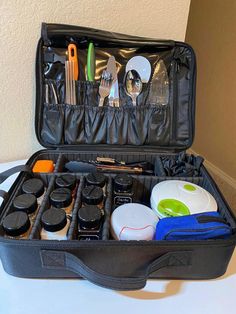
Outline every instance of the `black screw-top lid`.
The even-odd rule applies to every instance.
[[[101,188],[97,186],[93,186],[92,185],[85,187],[82,191],[82,201],[87,204],[90,205],[96,205],[100,204],[103,200],[103,192],[102,188]]]
[[[116,176],[114,180],[114,188],[116,191],[123,192],[130,191],[132,189],[133,181],[132,177],[130,175],[124,174],[120,174]]]
[[[38,206],[36,196],[32,194],[21,194],[14,199],[13,204],[14,209],[19,211],[23,211],[27,213],[27,214],[31,214],[35,212]]]
[[[50,201],[51,205],[55,206],[57,208],[62,208],[66,207],[70,205],[72,201],[72,197],[71,192],[68,188],[58,188],[51,192],[50,197]]]
[[[66,214],[64,210],[60,208],[50,208],[44,212],[41,218],[41,222],[43,227],[46,231],[53,232],[55,232],[61,230],[66,226],[67,222]]]
[[[38,198],[43,195],[44,191],[44,186],[43,181],[37,178],[33,178],[28,180],[23,183],[22,188],[23,193],[29,194],[33,194],[34,195]]]
[[[64,174],[66,175],[61,175],[61,176],[56,178],[55,183],[55,184],[57,188],[67,188],[71,190],[73,190],[75,188],[76,184],[76,179],[73,175],[69,174]]]
[[[7,235],[15,237],[15,236],[19,236],[22,235],[28,231],[30,227],[30,221],[28,216],[25,212],[21,211],[16,211],[6,216],[3,221],[3,228]]]
[[[98,227],[99,227],[100,221],[101,223],[102,215],[101,210],[96,206],[92,205],[88,205],[88,206],[81,207],[78,212],[78,218],[79,224],[81,229],[94,229]]]
[[[86,181],[88,185],[93,185],[101,187],[101,188],[104,187],[104,186],[106,182],[106,178],[102,173],[98,173],[94,172],[96,173],[91,173],[86,176]]]

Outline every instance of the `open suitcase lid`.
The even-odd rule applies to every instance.
[[[36,60],[36,103],[35,126],[36,134],[40,144],[47,148],[86,150],[116,150],[158,152],[176,152],[185,150],[192,145],[194,135],[196,72],[196,61],[193,49],[185,43],[167,40],[159,40],[126,35],[77,26],[43,23],[41,37],[38,44]],[[136,108],[132,106],[131,98],[125,93],[123,84],[126,62],[135,55],[145,56],[151,63],[152,72],[150,82],[155,68],[159,59],[163,60],[167,70],[169,81],[169,104],[153,106],[148,104],[148,84],[144,84],[143,92],[139,95]],[[98,108],[99,95],[98,91],[101,74],[106,67],[109,55],[114,55],[119,66],[118,77],[121,106],[117,108],[106,106]],[[64,103],[64,90],[65,64],[67,53],[67,48],[69,43],[75,43],[78,49],[79,69],[79,79],[76,83],[76,88],[78,100],[78,105],[69,105]],[[90,42],[94,42],[96,58],[95,82],[86,82],[86,63],[88,46]],[[53,90],[49,91],[46,99],[46,86],[50,88],[53,84]],[[53,99],[56,90],[57,104]]]

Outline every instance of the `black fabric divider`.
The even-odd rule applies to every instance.
[[[76,195],[74,206],[72,214],[72,218],[70,226],[68,232],[68,240],[76,239],[77,235],[77,227],[78,221],[77,217],[78,213],[78,209],[80,208],[82,202],[81,197],[81,192],[84,185],[84,177],[82,176],[80,176],[80,182],[77,190]]]
[[[57,160],[55,164],[54,172],[56,173],[59,172],[60,167],[63,157],[63,155],[61,154],[59,154]]]
[[[40,238],[41,222],[40,223],[41,217],[43,212],[49,208],[49,196],[54,187],[55,177],[51,175],[47,178],[48,180],[48,187],[44,196],[43,200],[39,209],[33,226],[31,232],[29,236],[29,239],[38,239]],[[43,174],[42,179],[44,178],[45,180],[45,176]]]

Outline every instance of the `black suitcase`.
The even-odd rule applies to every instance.
[[[195,55],[191,47],[185,43],[173,41],[143,38],[76,26],[53,24],[43,24],[41,37],[38,43],[36,61],[36,95],[35,128],[38,141],[47,149],[36,152],[28,161],[26,166],[10,170],[1,175],[1,181],[16,171],[22,171],[8,193],[2,193],[5,199],[1,207],[0,216],[0,255],[5,271],[14,276],[36,278],[84,278],[98,285],[112,289],[123,290],[134,290],[144,288],[147,278],[190,279],[207,279],[221,276],[225,272],[235,246],[235,234],[226,239],[195,241],[117,241],[110,237],[110,215],[113,207],[112,192],[114,174],[105,174],[108,178],[105,208],[105,218],[101,240],[81,241],[77,240],[77,213],[81,203],[81,192],[84,182],[84,173],[73,173],[76,178],[80,179],[67,240],[63,241],[47,240],[40,240],[40,218],[48,206],[48,197],[54,186],[55,178],[63,173],[65,162],[79,159],[87,161],[98,157],[110,157],[128,162],[145,160],[154,165],[154,175],[139,174],[133,175],[136,183],[136,188],[143,200],[148,201],[152,187],[157,183],[174,177],[168,177],[164,171],[161,156],[172,159],[179,153],[185,154],[185,150],[191,146],[194,136],[196,65]],[[170,93],[169,102],[166,106],[148,104],[148,84],[144,84],[143,90],[138,99],[138,105],[133,107],[129,96],[125,93],[122,81],[127,60],[136,54],[146,56],[154,69],[158,59],[162,59],[167,67],[170,84]],[[22,184],[28,177],[40,177],[47,187],[46,194],[28,239],[24,240],[5,238],[2,226],[3,218],[12,211],[12,202],[15,196],[21,193]],[[98,107],[99,97],[99,79],[110,55],[114,55],[120,66],[119,78],[120,107]],[[80,71],[80,80],[76,82],[77,104],[73,106],[64,103],[64,64],[67,47],[70,42],[76,43],[78,48]],[[201,185],[216,198],[220,213],[235,231],[235,218],[215,183],[202,164],[198,176],[177,178]],[[87,48],[91,40],[95,45],[97,65],[95,82],[86,82],[85,71]],[[55,173],[31,173],[32,166],[38,159],[52,159],[55,163]],[[45,84],[53,85],[59,100],[56,104],[51,88],[46,100]]]

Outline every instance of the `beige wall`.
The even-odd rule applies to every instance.
[[[184,41],[190,0],[125,0],[121,1],[113,0],[53,0],[49,1],[27,0],[0,0],[0,86],[1,90],[0,105],[0,123],[1,127],[0,138],[0,162],[29,157],[32,152],[40,149],[34,134],[34,95],[35,91],[34,82],[34,68],[36,47],[42,21],[54,23],[63,23],[86,26],[139,35],[160,38],[171,38]]]
[[[236,180],[236,0],[192,0],[191,3],[188,23],[186,35],[186,41],[192,45],[196,52],[198,68],[197,95],[196,135],[193,150],[201,154],[217,167]]]

